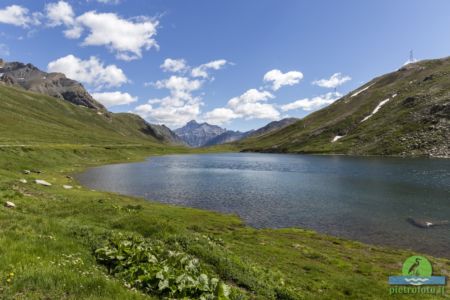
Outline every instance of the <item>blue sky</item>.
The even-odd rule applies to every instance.
[[[83,0],[71,1],[1,0],[0,5],[0,56],[9,61],[31,62],[43,70],[63,72],[84,84],[96,99],[106,104],[113,112],[128,111],[138,113],[152,123],[164,123],[175,129],[192,118],[221,125],[234,130],[248,130],[287,116],[302,117],[328,104],[376,76],[397,69],[408,60],[410,48],[418,60],[448,56],[450,52],[450,1],[443,0],[425,1],[351,1],[249,0],[245,1],[181,0]]]

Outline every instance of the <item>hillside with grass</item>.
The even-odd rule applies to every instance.
[[[0,145],[11,145],[24,144],[28,145],[51,144],[112,144],[116,145],[131,144],[145,144],[154,145],[162,143],[166,144],[179,142],[157,131],[160,126],[149,124],[137,115],[125,113],[114,114],[104,110],[96,110],[80,105],[76,105],[65,100],[27,91],[20,88],[4,86],[0,84]]]
[[[427,156],[450,157],[450,58],[428,60],[406,65],[394,72],[376,78],[328,106],[311,114],[286,128],[261,136],[247,138],[235,144],[243,151],[305,153],[330,153],[364,155],[378,155]]]

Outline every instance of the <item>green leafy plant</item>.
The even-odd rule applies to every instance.
[[[106,266],[111,274],[123,280],[128,287],[139,289],[147,293],[158,295],[162,297],[174,299],[192,298],[195,299],[217,299],[222,300],[229,299],[230,288],[217,278],[210,276],[204,272],[197,258],[178,250],[169,250],[161,241],[148,241],[136,236],[130,237],[125,237],[122,235],[117,235],[109,239],[107,246],[95,249],[95,255],[98,262]]]

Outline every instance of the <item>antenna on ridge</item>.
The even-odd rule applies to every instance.
[[[409,59],[410,63],[414,62],[414,59],[413,50],[410,50],[410,55]]]

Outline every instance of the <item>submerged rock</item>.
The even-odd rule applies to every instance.
[[[35,180],[35,183],[41,185],[47,186],[51,186],[52,184],[44,180]]]
[[[417,219],[410,217],[406,219],[409,223],[417,227],[422,228],[429,228],[439,226],[448,225],[449,223],[449,221],[445,220],[436,221],[432,220],[421,219]]]

